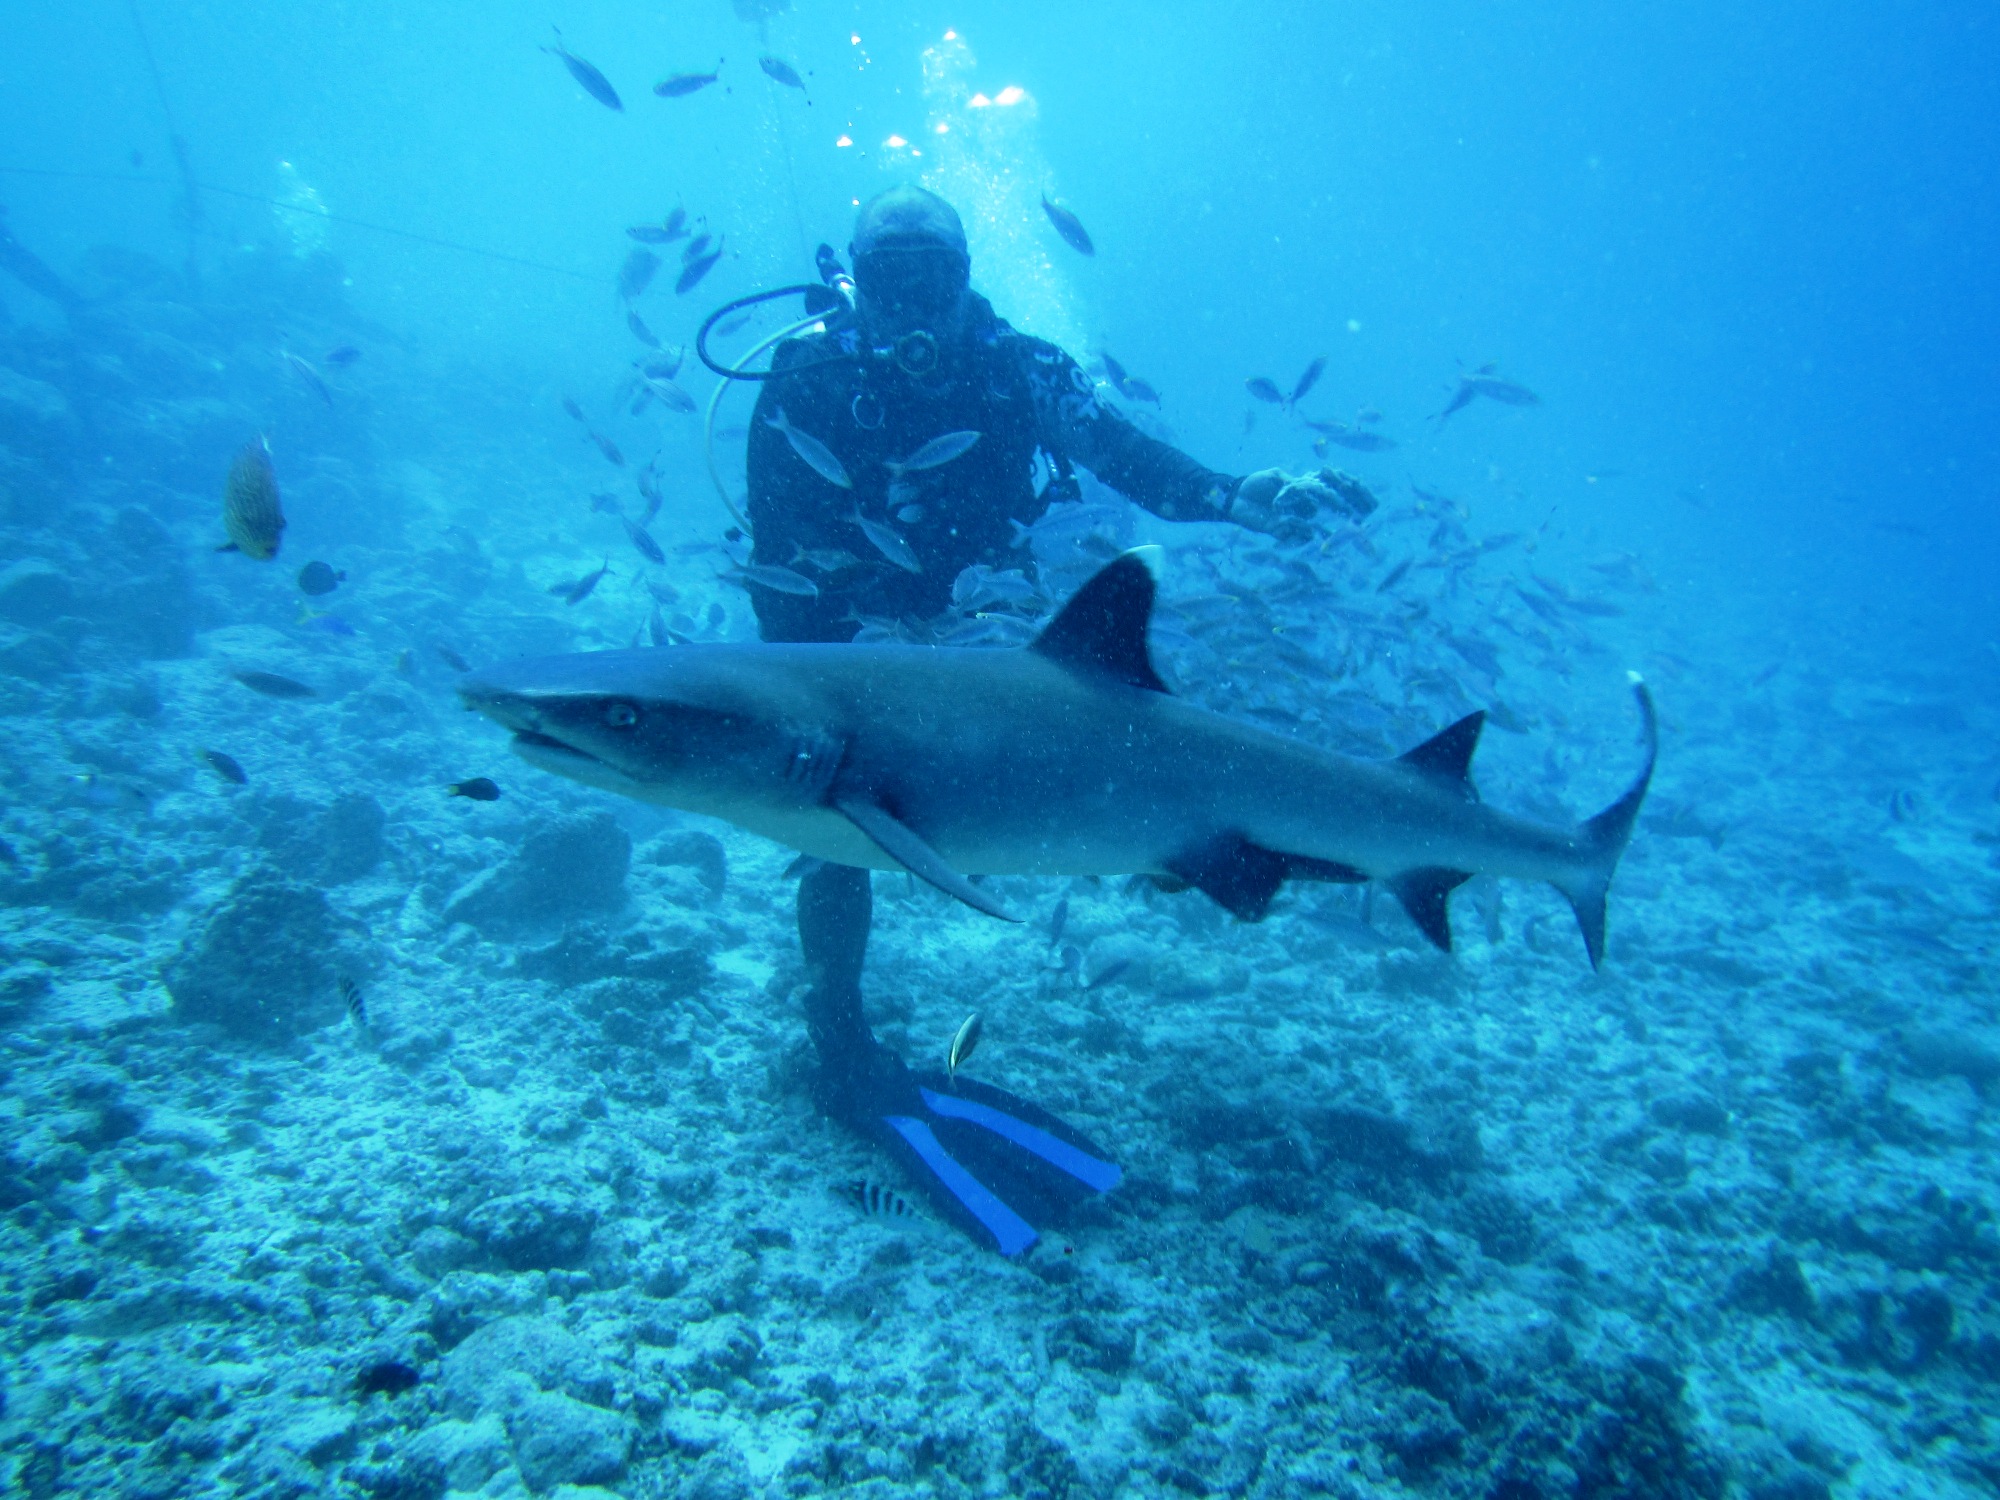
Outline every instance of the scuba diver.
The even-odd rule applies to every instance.
[[[1015,524],[1032,525],[1051,501],[1078,498],[1074,464],[1166,520],[1227,521],[1288,539],[1306,537],[1321,509],[1365,517],[1375,501],[1346,476],[1295,477],[1273,468],[1240,478],[1215,472],[1139,430],[1098,397],[1093,380],[1059,347],[1013,330],[969,284],[968,242],[958,214],[944,199],[917,187],[893,187],[861,207],[850,244],[854,309],[776,347],[747,438],[748,510],[755,564],[789,569],[815,554],[837,564],[813,596],[748,583],[764,641],[845,643],[857,633],[859,614],[929,619],[949,608],[955,577],[970,565],[1008,566]],[[949,1217],[1008,1256],[1024,1251],[1062,1210],[1117,1184],[1120,1170],[1085,1138],[1034,1104],[956,1074],[916,1073],[873,1035],[864,1014],[860,980],[873,911],[869,871],[814,861],[800,880],[797,921],[810,986],[804,1009],[818,1064],[814,1101],[827,1114],[889,1147]],[[1037,492],[1037,458],[1051,480]],[[838,271],[823,249],[822,275]]]

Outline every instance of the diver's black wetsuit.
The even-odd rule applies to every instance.
[[[861,615],[927,620],[947,609],[958,572],[979,562],[997,569],[1025,565],[1028,555],[1013,548],[1013,521],[1028,525],[1069,488],[1061,481],[1074,462],[1163,518],[1180,520],[1221,519],[1236,482],[1140,431],[1096,396],[1093,382],[1062,349],[1011,329],[982,298],[968,294],[967,313],[928,374],[913,375],[889,361],[860,355],[814,364],[841,350],[837,331],[788,342],[778,349],[773,368],[797,372],[764,384],[748,438],[748,488],[755,563],[794,568],[820,583],[817,598],[750,586],[765,641],[844,642],[855,636]],[[859,984],[872,908],[868,871],[822,864],[801,879],[798,923],[810,981],[806,1018],[822,1065],[819,1102],[835,1116],[875,1118],[903,1072],[901,1062],[874,1042],[863,1015]],[[904,459],[936,436],[963,429],[982,434],[973,448],[938,468],[901,476],[892,495],[888,462]],[[780,410],[794,427],[827,445],[852,481],[851,492],[822,478],[769,422]],[[894,526],[923,565],[917,574],[890,563],[851,519],[858,504],[862,516]],[[829,576],[800,561],[800,552],[847,552],[858,561]],[[1037,454],[1057,480],[1036,494]],[[892,513],[920,505],[921,518],[897,522]]]
[[[1217,519],[1237,479],[1210,471],[1167,444],[1147,436],[1098,398],[1091,378],[1059,347],[1013,330],[981,297],[969,294],[964,329],[942,348],[936,370],[912,376],[885,359],[848,358],[812,365],[838,350],[838,334],[821,334],[780,345],[773,368],[799,372],[764,385],[748,437],[749,518],[755,537],[755,563],[796,568],[821,583],[817,599],[752,586],[763,639],[774,641],[847,641],[858,628],[857,614],[927,620],[948,608],[955,576],[977,562],[1001,569],[1026,563],[1009,523],[1031,524],[1065,486],[1036,495],[1036,452],[1061,471],[1071,462],[1168,520]],[[933,437],[964,429],[982,434],[970,451],[936,468],[903,476],[892,498],[889,462],[904,459]],[[781,409],[791,424],[830,447],[854,483],[851,492],[826,481],[795,453],[784,435],[767,421]],[[911,545],[924,570],[913,574],[887,560],[849,519],[856,505],[869,520],[889,523]],[[797,562],[797,548],[848,552],[859,564],[826,578]],[[913,503],[922,507],[922,518],[905,524],[891,515]]]

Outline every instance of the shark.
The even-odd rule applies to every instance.
[[[1379,882],[1436,947],[1450,951],[1449,894],[1475,874],[1549,882],[1570,901],[1593,969],[1604,959],[1607,893],[1652,778],[1658,754],[1657,714],[1644,682],[1632,679],[1643,728],[1644,764],[1622,795],[1597,815],[1565,827],[1508,814],[1480,800],[1469,770],[1486,716],[1475,711],[1394,760],[1360,760],[1200,707],[1172,694],[1153,666],[1146,641],[1157,585],[1143,557],[1126,552],[1088,579],[1030,644],[1005,650],[882,644],[723,643],[591,652],[520,660],[482,669],[460,684],[464,703],[512,732],[514,750],[533,766],[621,795],[726,821],[823,861],[879,870],[905,870],[981,912],[1013,921],[1004,903],[975,876],[1143,876],[1170,890],[1198,889],[1242,920],[1262,920],[1287,881]]]

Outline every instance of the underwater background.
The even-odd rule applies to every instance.
[[[2000,588],[2000,36],[1983,6],[1317,4],[346,3],[300,7],[85,0],[10,13],[0,122],[0,1477],[23,1496],[1380,1496],[1977,1496],[2000,1489],[2000,969]],[[1293,886],[1262,924],[1127,881],[994,880],[1027,924],[1003,927],[901,877],[879,876],[866,993],[877,1030],[910,1058],[937,1059],[969,1012],[985,1017],[975,1072],[1057,1107],[1118,1157],[1126,1183],[1018,1262],[975,1247],[811,1104],[789,849],[536,772],[456,696],[465,669],[528,653],[756,637],[703,436],[714,379],[685,348],[728,299],[804,280],[870,194],[906,181],[942,192],[967,220],[975,289],[1103,378],[1099,396],[1219,471],[1338,466],[1381,502],[1333,545],[1290,548],[1230,527],[1165,525],[1092,484],[1088,527],[1038,527],[1020,556],[1042,591],[997,610],[1023,632],[1119,547],[1157,544],[1161,669],[1190,699],[1355,755],[1396,755],[1474,708],[1493,714],[1476,769],[1492,802],[1558,820],[1601,808],[1639,764],[1627,672],[1644,674],[1663,717],[1659,775],[1615,884],[1601,973],[1555,891],[1481,878],[1458,893],[1453,955],[1365,890]],[[262,441],[289,521],[276,558],[220,550],[231,463]],[[726,391],[713,417],[718,478],[740,503],[748,393]],[[722,253],[700,275],[662,231],[677,210]],[[716,340],[735,354],[797,314],[788,300]],[[1091,256],[1060,236],[1044,196],[1088,226]]]

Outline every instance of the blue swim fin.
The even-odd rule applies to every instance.
[[[972,1235],[1010,1258],[1022,1254],[1039,1240],[1037,1225],[1048,1226],[1084,1200],[1117,1187],[1123,1171],[1097,1146],[1046,1110],[997,1088],[966,1078],[927,1073],[909,1076],[914,1087],[897,1100],[896,1110],[876,1116],[874,1132],[904,1163],[940,1210]]]

